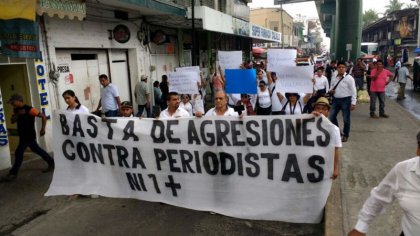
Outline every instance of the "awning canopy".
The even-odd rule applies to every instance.
[[[68,0],[64,1],[60,0],[40,0],[36,10],[37,14],[40,15],[46,14],[52,18],[55,14],[60,18],[68,17],[71,20],[75,18],[81,21],[86,17],[86,0]]]

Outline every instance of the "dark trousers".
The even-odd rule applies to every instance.
[[[257,109],[256,114],[259,115],[271,115],[271,106],[267,108],[262,108],[258,106]]]
[[[112,110],[108,111],[104,113],[105,117],[118,117],[118,110]]]
[[[384,115],[385,113],[384,109],[385,107],[385,92],[376,92],[372,91],[370,97],[370,115],[374,115],[376,110],[376,101],[378,98],[379,102],[379,115]]]
[[[40,156],[43,160],[47,162],[49,166],[55,165],[54,164],[54,159],[44,150],[38,145],[35,139],[33,140],[28,140],[20,139],[19,142],[17,149],[15,151],[15,160],[14,164],[12,168],[9,172],[9,174],[13,175],[17,175],[20,168],[23,160],[23,155],[25,150],[29,145],[29,147],[32,151]]]
[[[139,117],[143,114],[144,110],[146,110],[147,118],[150,118],[151,116],[150,109],[148,109],[146,105],[138,105],[138,111],[136,115],[138,117]]]
[[[332,105],[332,108],[330,112],[329,117],[330,121],[338,127],[339,127],[338,123],[337,116],[341,109],[342,112],[343,122],[344,123],[343,134],[344,137],[349,137],[350,128],[351,122],[350,118],[351,108],[351,97],[346,97],[342,98],[334,98]]]

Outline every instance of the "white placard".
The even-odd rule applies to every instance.
[[[197,75],[198,73],[196,80],[197,78],[197,82],[201,85],[201,78],[200,73],[201,75],[200,67],[198,66],[189,66],[187,67],[180,67],[176,68],[176,71],[179,72],[184,71],[188,71],[197,72]]]
[[[318,223],[322,219],[324,207],[331,188],[332,180],[335,132],[333,124],[325,117],[316,117],[312,115],[228,117],[185,118],[173,120],[126,118],[103,119],[89,114],[78,114],[55,110],[53,119],[55,169],[52,182],[46,196],[82,194],[97,194],[102,196],[120,198],[131,198],[164,203],[197,210],[210,211],[229,216],[247,219],[283,221],[301,223]]]
[[[279,78],[276,82],[276,88],[279,88],[281,92],[308,93],[313,93],[313,84],[312,80],[314,72],[314,66],[279,66],[275,72],[278,78]]]
[[[10,167],[11,166],[11,162],[9,145],[8,134],[6,124],[6,119],[3,105],[4,103],[3,96],[2,98],[1,87],[0,90],[0,170],[6,169]]]
[[[295,66],[297,62],[295,62],[297,54],[297,50],[293,49],[268,49],[267,52],[267,70],[270,71],[277,71],[279,68],[279,66]]]
[[[175,72],[169,72],[168,75],[169,88],[169,92],[177,92],[180,94],[198,94],[198,87],[197,83],[200,78],[196,71],[179,71]],[[198,75],[198,80],[197,78]]]
[[[242,64],[242,51],[218,51],[218,54],[219,64],[223,71],[226,69],[239,69],[241,64]]]

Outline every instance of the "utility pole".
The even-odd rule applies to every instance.
[[[281,12],[281,43],[283,49],[284,47],[284,31],[283,16],[283,5],[281,2],[280,6]],[[420,0],[416,0],[419,1],[420,1]]]
[[[192,43],[191,52],[192,66],[196,66],[197,65],[196,58],[196,51],[195,34],[195,23],[194,25],[195,12],[194,7],[195,9],[195,0],[191,0],[192,17],[191,21],[192,27]]]
[[[417,5],[418,7],[418,9],[419,13],[418,11],[417,24],[418,24],[417,27],[418,31],[417,38],[417,48],[420,48],[420,38],[419,40],[420,34],[420,0],[416,0]]]

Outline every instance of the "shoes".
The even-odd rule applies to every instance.
[[[380,117],[383,118],[389,118],[389,115],[385,114],[381,114]]]
[[[348,141],[348,137],[343,136],[342,138],[342,142],[347,142]]]
[[[371,113],[370,118],[374,118],[375,119],[379,118],[376,114],[372,114]]]
[[[0,182],[9,182],[14,181],[17,177],[17,175],[9,174],[0,179]]]
[[[55,166],[54,164],[50,165],[45,169],[41,171],[43,172],[41,173],[46,173],[50,172],[54,170]]]

